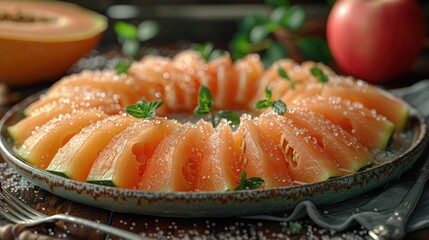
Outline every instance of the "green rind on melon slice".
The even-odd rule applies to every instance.
[[[71,138],[64,146],[60,148],[46,169],[46,171],[72,179],[80,181],[85,181],[92,166],[99,153],[101,152],[114,136],[132,124],[141,120],[127,115],[114,115],[90,125],[82,130]]]
[[[17,154],[23,159],[29,163],[43,170],[47,167],[55,154],[57,153],[58,149],[65,145],[69,140],[83,128],[108,116],[102,112],[97,110],[90,109],[88,110],[83,110],[61,115],[51,120],[42,126],[26,140],[24,142],[17,150]]]
[[[339,168],[334,161],[332,161],[315,141],[312,137],[305,133],[305,128],[301,134],[300,128],[294,125],[292,121],[283,116],[280,116],[274,113],[269,113],[260,116],[258,121],[265,134],[278,144],[282,148],[285,159],[288,164],[288,170],[293,182],[302,183],[311,183],[324,181],[332,177],[342,176],[345,174]]]
[[[331,97],[315,96],[313,97],[304,99],[304,100],[292,102],[289,107],[299,110],[310,110],[322,114],[325,118],[338,125],[353,136],[362,144],[367,147],[370,151],[381,150],[385,150],[392,138],[395,131],[395,125],[385,117],[376,113],[375,111],[369,109],[362,104],[338,97]]]
[[[409,108],[407,104],[397,97],[383,90],[366,84],[360,81],[356,82],[344,80],[338,82],[330,83],[323,88],[322,96],[336,96],[353,101],[359,102],[369,109],[373,109],[377,111],[377,113],[384,116],[395,125],[396,130],[401,131],[405,126],[409,117]]]
[[[114,137],[100,153],[94,162],[90,170],[86,181],[91,183],[103,185],[113,186],[130,189],[136,188],[147,165],[147,161],[151,158],[153,153],[161,141],[172,132],[174,128],[181,125],[175,121],[163,119],[149,119],[134,124],[125,129]]]
[[[306,128],[308,134],[318,141],[318,144],[329,157],[331,159],[335,161],[342,171],[346,173],[354,173],[373,162],[372,156],[368,149],[349,133],[345,131],[339,126],[328,120],[323,115],[307,110],[298,110],[290,109],[284,116],[287,118],[292,120],[297,126]]]

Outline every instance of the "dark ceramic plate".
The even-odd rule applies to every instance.
[[[427,141],[427,131],[425,122],[418,112],[412,107],[409,122],[406,130],[407,144],[389,160],[352,175],[332,179],[322,182],[298,186],[266,190],[235,191],[227,192],[194,192],[190,193],[180,192],[173,193],[155,192],[148,192],[96,185],[67,179],[36,168],[19,159],[13,150],[14,146],[13,141],[9,138],[6,129],[24,117],[22,113],[26,106],[37,99],[39,95],[34,95],[13,107],[4,117],[1,122],[1,136],[0,151],[5,161],[19,172],[26,179],[36,185],[58,196],[81,203],[101,208],[122,212],[161,216],[188,217],[221,217],[272,213],[290,210],[301,201],[310,200],[317,205],[334,204],[338,202],[364,193],[381,186],[398,177],[412,166],[424,149]]]

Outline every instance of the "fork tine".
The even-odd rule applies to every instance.
[[[9,221],[14,223],[18,223],[21,222],[21,219],[17,218],[10,210],[10,206],[9,208],[8,205],[4,203],[2,196],[1,198],[1,203],[2,203],[0,207],[0,213],[3,217]]]
[[[21,213],[31,218],[33,218],[46,217],[47,215],[41,213],[35,210],[28,206],[22,201],[20,200],[12,194],[10,193],[0,184],[0,194],[3,194],[1,195],[7,198],[4,200],[10,202],[15,208],[19,209]]]

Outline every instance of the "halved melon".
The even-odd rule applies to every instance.
[[[107,145],[104,150],[102,150],[92,166],[87,177],[86,181],[92,183],[119,187],[122,188],[133,189],[137,188],[141,178],[147,166],[149,160],[152,156],[159,143],[175,129],[181,125],[175,121],[160,118],[144,120],[128,127],[112,139]]]
[[[81,131],[81,129],[108,116],[101,111],[92,109],[85,109],[62,115],[60,115],[40,127],[28,138],[24,142],[17,150],[17,154],[27,162],[43,170],[47,167],[58,150],[60,148],[66,144],[74,135]]]
[[[294,101],[289,106],[298,110],[303,110],[308,109],[320,113],[327,119],[338,125],[343,129],[358,139],[358,141],[372,151],[377,150],[385,150],[389,143],[395,130],[395,125],[385,117],[367,108],[360,103],[337,97],[328,97],[317,96],[305,99],[301,101]]]
[[[107,27],[107,21],[103,16],[70,3],[51,1],[6,1],[0,1],[0,12],[2,16],[0,20],[0,81],[14,86],[26,86],[48,81],[57,80],[81,57],[95,47]]]
[[[173,192],[178,191],[193,191],[195,188],[196,177],[199,170],[199,163],[204,153],[203,150],[204,143],[208,138],[213,129],[212,124],[204,121],[199,121],[197,124],[187,123],[183,125],[168,136],[161,142],[150,159],[144,172],[139,186],[139,190],[152,191]]]
[[[328,156],[337,163],[341,171],[345,171],[345,174],[357,172],[360,169],[367,166],[373,162],[372,156],[368,149],[349,133],[345,131],[339,126],[328,120],[322,115],[318,113],[301,109],[289,109],[284,116],[289,119],[292,119],[295,124],[300,127],[305,127],[308,132],[308,135],[312,136],[317,142],[317,143]],[[336,116],[330,116],[334,118]]]
[[[103,150],[113,137],[130,125],[135,123],[141,120],[125,114],[120,115],[116,115],[106,118],[88,126],[83,129],[77,134],[72,137],[64,146],[60,148],[51,161],[46,170],[52,173],[72,179],[82,181],[86,181],[89,172],[94,162],[101,151]]]
[[[243,168],[246,172],[248,177],[259,177],[265,180],[261,188],[270,189],[285,186],[289,186],[291,183],[291,177],[288,168],[288,164],[285,159],[285,156],[279,142],[269,138],[265,132],[257,124],[253,119],[242,117],[240,127],[244,130],[244,135],[242,145],[242,160]]]
[[[224,191],[234,189],[239,181],[242,168],[240,161],[242,136],[233,132],[230,126],[224,121],[222,121],[214,130],[209,137],[204,145],[203,152],[203,156],[201,159],[199,169],[200,169],[197,173],[195,188],[196,191]]]
[[[288,170],[293,182],[302,183],[310,183],[324,181],[331,177],[342,176],[344,174],[337,165],[323,150],[318,144],[317,139],[308,134],[307,129],[294,124],[292,120],[274,113],[266,113],[268,114],[261,115],[258,121],[261,130],[270,138],[281,147],[285,159],[288,167]]]

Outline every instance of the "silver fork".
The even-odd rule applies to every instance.
[[[417,179],[413,186],[406,195],[399,206],[395,210],[393,214],[388,219],[385,223],[377,226],[372,230],[368,233],[374,240],[393,239],[403,239],[406,233],[405,228],[407,222],[411,214],[419,199],[426,182],[429,177],[429,157],[428,157],[422,169],[421,169]]]
[[[420,197],[426,182],[429,177],[429,155],[419,173],[416,181],[394,212],[384,224],[377,225],[375,228],[369,231],[369,236],[376,240],[389,239],[400,239],[404,238],[406,233],[405,230],[406,224],[416,205]],[[423,80],[409,87],[393,90],[391,92],[403,98],[416,106],[425,118],[427,123],[429,120],[429,99],[428,95],[429,87],[429,80]]]
[[[87,227],[120,237],[120,238],[130,240],[138,240],[147,239],[140,235],[114,227],[73,216],[64,214],[59,214],[48,216],[33,209],[7,191],[0,183],[0,197],[1,201],[0,206],[0,214],[9,221],[16,224],[24,229],[46,223],[52,223],[61,220],[65,222],[71,223]]]

